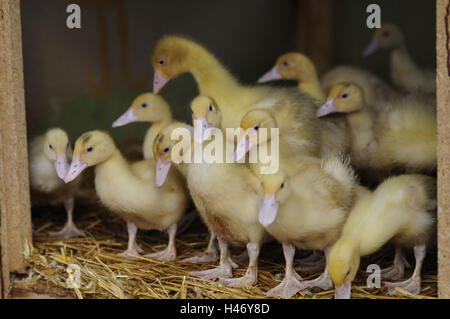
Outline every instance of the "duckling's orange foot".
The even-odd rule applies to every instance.
[[[62,230],[61,230],[57,232],[51,232],[49,233],[50,235],[51,236],[59,238],[67,238],[78,237],[83,236],[83,234],[73,223],[71,224],[67,223]]]
[[[143,255],[147,258],[156,259],[162,261],[174,261],[176,258],[176,250],[167,248],[159,252]]]
[[[191,275],[199,278],[211,280],[211,279],[222,278],[228,278],[232,277],[232,268],[230,264],[226,264],[212,269],[201,271],[195,271],[188,273]]]
[[[297,278],[293,276],[288,276],[290,277],[285,276],[285,277],[281,283],[277,286],[268,291],[266,295],[268,297],[280,297],[284,299],[288,299],[293,296],[299,291],[300,291],[303,287],[301,283]]]
[[[384,282],[384,283],[388,289],[388,295],[393,295],[398,294],[397,290],[396,289],[397,287],[405,290],[410,293],[418,295],[421,291],[421,282],[420,278],[416,279],[417,278],[410,278],[410,279],[400,282]]]
[[[218,281],[220,283],[226,285],[226,286],[235,288],[250,287],[256,284],[257,282],[257,273],[255,272],[246,272],[246,273],[243,277],[235,278],[226,278],[220,277]]]

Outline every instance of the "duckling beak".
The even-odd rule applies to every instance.
[[[262,83],[275,80],[278,80],[282,78],[278,71],[278,67],[276,66],[274,66],[271,70],[266,73],[261,77],[258,79],[257,83]]]
[[[64,180],[65,177],[69,169],[69,164],[66,155],[59,155],[59,153],[54,163],[55,167],[58,177]]]
[[[263,202],[260,207],[259,214],[258,219],[259,217],[259,221],[265,228],[269,225],[274,222],[275,218],[276,218],[279,207],[279,203],[276,199],[275,195],[270,196],[270,197],[266,194],[265,193]]]
[[[165,162],[160,158],[157,163],[156,167],[156,171],[155,184],[157,187],[161,187],[164,183],[168,173],[172,164],[171,162]]]
[[[334,99],[331,99],[325,102],[316,112],[316,116],[320,118],[329,114],[338,112],[338,110],[335,104],[334,103]]]
[[[138,117],[135,115],[133,109],[130,109],[123,114],[115,121],[113,122],[112,127],[119,127],[130,123],[139,121]]]
[[[350,281],[347,285],[343,284],[339,287],[335,287],[335,299],[350,299],[351,295],[351,283]]]
[[[82,171],[88,167],[88,164],[83,162],[80,160],[80,156],[78,155],[72,162],[65,177],[64,178],[64,183],[68,183],[75,179]]]
[[[212,130],[213,126],[205,119],[207,118],[203,118],[200,120],[194,120],[194,141],[198,143],[202,143],[210,138],[212,134]]]
[[[156,69],[154,73],[153,88],[153,93],[155,94],[159,93],[159,92],[167,82],[169,80],[168,78],[164,78]]]
[[[253,142],[250,141],[248,135],[246,134],[240,138],[238,142],[237,146],[235,150],[235,161],[240,161],[245,155],[253,146]]]
[[[381,47],[380,44],[379,40],[376,38],[374,38],[369,44],[366,48],[363,53],[363,56],[367,56],[373,53],[379,49]]]

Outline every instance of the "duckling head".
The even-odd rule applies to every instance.
[[[275,221],[278,211],[280,205],[288,198],[290,191],[289,186],[289,182],[286,177],[286,176],[282,170],[280,170],[276,173],[272,174],[266,174],[262,176],[262,183],[264,191],[264,198],[260,208],[258,217],[260,222],[265,228],[271,224]]]
[[[82,171],[88,167],[96,165],[105,161],[116,151],[116,147],[114,141],[108,133],[96,130],[85,133],[79,137],[75,143],[75,146],[73,155],[73,159],[68,172],[64,179],[67,184],[78,176]]]
[[[278,58],[274,67],[260,78],[257,83],[262,83],[270,81],[282,79],[289,80],[308,81],[317,77],[316,70],[314,65],[312,61],[306,56],[302,54],[298,53],[286,53]]]
[[[59,128],[54,128],[47,131],[45,135],[44,152],[47,158],[54,162],[54,165],[58,176],[63,180],[69,168],[69,165],[67,156],[70,151],[70,146],[68,137],[67,133],[63,130]]]
[[[365,102],[362,89],[357,85],[353,83],[343,82],[332,86],[326,102],[319,108],[317,109],[316,114],[317,117],[322,117],[334,113],[350,113],[355,112],[361,110]]]
[[[241,120],[241,127],[244,131],[238,142],[235,152],[235,159],[238,161],[244,157],[246,153],[256,146],[268,141],[270,141],[272,128],[276,128],[278,127],[275,119],[269,110],[261,109],[255,109],[248,112]]]
[[[190,156],[184,152],[189,149],[192,142],[192,127],[181,122],[173,122],[161,130],[154,139],[152,147],[154,157],[157,163],[156,168],[156,172],[155,183],[158,188],[163,185],[166,179],[168,173],[171,167],[172,163],[182,163],[186,156]]]
[[[381,48],[394,48],[403,45],[404,41],[403,34],[397,26],[393,24],[385,24],[380,28],[375,31],[372,40],[364,51],[362,55],[367,56],[375,52]]]
[[[340,238],[333,246],[330,251],[327,262],[328,272],[335,286],[335,299],[346,299],[350,298],[351,284],[355,277],[360,263],[360,259],[358,255],[357,248],[348,239]]]
[[[191,103],[192,119],[194,126],[194,140],[199,143],[201,143],[206,140],[210,139],[212,132],[212,128],[219,128],[221,124],[222,119],[220,110],[218,107],[216,102],[211,97],[205,96],[197,96]]]
[[[158,93],[169,80],[178,76],[179,75],[190,71],[191,56],[190,52],[194,49],[194,50],[200,46],[192,41],[183,37],[177,36],[166,36],[159,41],[155,47],[151,58],[153,67],[155,71],[154,76],[153,93]]]
[[[155,94],[149,93],[143,93],[136,97],[133,101],[131,105],[126,112],[117,119],[112,125],[112,127],[117,127],[125,125],[129,123],[136,122],[158,122],[172,117],[170,107],[166,101],[160,96]]]

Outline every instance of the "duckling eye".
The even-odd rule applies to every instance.
[[[284,181],[280,186],[280,189],[283,189],[285,185]]]
[[[147,103],[142,103],[141,106],[142,108],[146,108],[147,107]]]
[[[283,66],[289,66],[290,62],[289,64],[289,60],[288,62],[287,60],[283,62]]]
[[[165,64],[165,60],[164,59],[160,59],[158,63],[161,65],[164,65]]]
[[[164,153],[167,153],[169,151],[169,147],[165,147],[163,150]]]
[[[93,151],[93,147],[91,146],[92,147],[88,147],[86,150],[86,152],[92,152]]]
[[[49,143],[49,147],[52,151],[53,150],[53,146],[50,144]]]
[[[213,108],[210,104],[209,106],[209,111],[212,112],[213,110]]]
[[[347,93],[343,93],[341,96],[341,98],[345,99],[349,96],[348,95]]]
[[[254,130],[258,131],[259,129],[259,125],[255,125],[254,128]]]

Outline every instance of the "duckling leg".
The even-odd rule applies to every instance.
[[[295,270],[293,266],[293,262],[295,253],[295,247],[290,244],[283,244],[283,251],[285,259],[286,265],[285,272],[285,276],[282,282],[277,286],[273,288],[267,292],[266,296],[271,297],[280,297],[286,299],[290,298],[298,292],[301,288],[301,282],[302,278]]]
[[[138,245],[136,242],[136,236],[138,228],[137,227],[133,222],[127,222],[128,240],[128,246],[126,250],[118,255],[119,256],[129,259],[136,259],[132,257],[134,256],[139,256],[143,251]]]
[[[232,267],[233,267],[231,259],[229,256],[228,244],[224,242],[218,237],[218,241],[220,250],[220,262],[219,267],[207,270],[201,271],[196,271],[190,272],[190,275],[201,278],[206,279],[213,279],[221,277],[229,278],[232,277]]]
[[[396,293],[395,287],[399,287],[413,294],[419,294],[421,291],[421,272],[423,263],[426,253],[426,245],[418,245],[414,247],[414,252],[416,263],[414,271],[411,277],[407,280],[400,282],[384,282],[388,289],[388,294],[392,295]]]
[[[384,279],[393,280],[397,280],[403,277],[404,273],[405,267],[409,268],[410,266],[406,259],[405,258],[401,246],[397,246],[395,251],[395,255],[393,265],[387,268],[381,269],[381,274],[383,278]]]
[[[73,222],[73,218],[74,198],[72,197],[67,199],[64,202],[64,206],[67,213],[67,221],[63,229],[57,232],[51,232],[50,235],[55,237],[64,238],[69,238],[74,237],[83,236],[83,233],[77,228]]]
[[[158,252],[144,255],[144,257],[156,259],[164,261],[172,261],[176,259],[176,248],[175,239],[177,231],[177,225],[176,223],[168,227],[169,240],[168,245],[164,250]]]
[[[231,279],[223,278],[219,278],[219,282],[228,286],[237,288],[242,287],[247,287],[256,284],[257,280],[258,264],[258,260],[260,249],[260,244],[252,243],[247,243],[247,249],[249,256],[250,261],[248,267],[244,276],[239,278],[229,278]]]
[[[208,262],[217,261],[218,259],[218,252],[216,246],[215,241],[217,237],[215,233],[211,232],[210,233],[210,237],[208,245],[205,251],[201,254],[200,255],[187,258],[183,259],[182,262],[193,263]]]
[[[317,278],[312,280],[304,281],[301,282],[301,290],[307,289],[315,287],[318,287],[324,290],[328,290],[333,288],[333,283],[330,278],[328,274],[327,266],[326,266],[322,274]],[[328,247],[324,250],[325,254],[325,257],[327,260],[330,248],[330,247]]]

